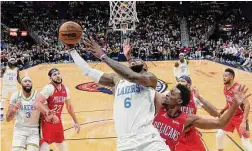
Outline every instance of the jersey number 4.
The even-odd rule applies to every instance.
[[[126,98],[124,101],[124,107],[126,108],[130,108],[131,106],[131,99],[130,98]]]

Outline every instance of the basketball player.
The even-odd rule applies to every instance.
[[[179,78],[178,83],[185,86],[191,91],[190,94],[190,101],[188,105],[187,106],[183,106],[181,107],[181,111],[187,114],[196,114],[197,112],[197,108],[202,108],[206,111],[212,116],[214,117],[218,117],[220,115],[217,110],[217,108],[207,101],[201,96],[196,88],[192,87],[192,82],[190,77],[186,76],[183,76]],[[191,128],[187,130],[184,130],[184,135],[183,133],[179,141],[179,142],[176,147],[176,151],[206,151],[206,149],[202,139],[201,140],[200,132],[194,127]]]
[[[117,142],[117,151],[136,151],[170,151],[156,129],[152,126],[152,121],[154,117],[155,109],[154,105],[155,89],[157,84],[157,80],[156,76],[149,72],[148,73],[144,62],[141,60],[133,60],[129,68],[122,64],[109,58],[100,48],[98,44],[92,38],[84,40],[85,46],[85,50],[89,50],[98,58],[99,58],[115,71],[117,74],[110,74],[91,68],[80,56],[75,50],[71,49],[70,53],[75,63],[82,71],[83,75],[87,76],[93,79],[94,81],[106,86],[115,87],[114,114],[115,129],[118,137]],[[67,47],[72,47],[68,45]]]
[[[233,132],[235,128],[237,130],[240,137],[243,145],[248,151],[252,151],[252,146],[249,140],[249,131],[248,116],[250,108],[250,104],[248,100],[241,105],[235,113],[235,115],[227,125],[222,129],[218,130],[217,135],[216,133],[217,143],[217,147],[219,151],[223,151],[224,147],[223,140],[226,132]],[[223,77],[224,85],[224,93],[226,100],[227,103],[225,108],[221,111],[221,115],[222,114],[229,108],[234,105],[234,95],[233,91],[234,91],[238,88],[240,84],[239,83],[234,81],[235,75],[235,73],[233,69],[227,68],[224,73]]]
[[[236,90],[234,92],[234,101],[233,105],[229,108],[227,112],[217,119],[209,119],[205,118],[192,114],[187,114],[181,111],[181,107],[189,105],[190,99],[190,90],[183,85],[179,84],[171,89],[169,93],[165,96],[159,93],[156,93],[156,108],[158,112],[153,121],[153,125],[157,128],[162,138],[165,139],[166,143],[172,151],[176,151],[176,146],[181,138],[183,132],[192,127],[195,127],[203,129],[214,129],[223,128],[230,120],[234,116],[235,112],[239,107],[251,94],[246,95],[247,89],[245,89],[245,86],[241,86]],[[200,149],[195,151],[201,151]]]
[[[12,94],[9,107],[6,118],[7,122],[13,120],[15,116],[17,116],[16,117],[13,134],[12,151],[19,151],[25,149],[28,151],[39,151],[39,120],[40,112],[33,107],[34,102],[35,104],[35,99],[37,95],[37,91],[36,90],[32,90],[32,80],[30,77],[26,76],[21,79],[22,90],[16,92]]]
[[[208,102],[201,96],[200,96],[198,92],[195,88],[191,87],[191,81],[190,77],[186,76],[181,76],[178,81],[178,83],[187,87],[190,91],[190,101],[188,105],[184,106],[181,107],[181,111],[186,114],[184,116],[187,114],[196,114],[197,110],[197,106],[199,106],[206,110],[209,114],[215,117],[219,116],[219,114],[216,108]],[[176,151],[204,151],[206,150],[204,145],[202,141],[201,142],[201,137],[197,129],[193,127],[188,129],[181,132],[182,133],[184,132],[185,134],[181,134],[181,138],[177,141],[168,141],[167,143],[170,147],[172,150],[175,146],[176,143]],[[126,40],[124,44],[123,51],[125,56],[129,63],[130,63],[132,59],[131,52],[132,49],[130,44],[128,40]],[[159,93],[156,93],[156,99],[159,99]],[[158,102],[157,100],[156,103]]]
[[[80,126],[75,115],[73,106],[72,105],[70,99],[69,91],[67,87],[65,87],[63,83],[62,85],[62,80],[61,75],[59,70],[55,68],[52,68],[48,73],[49,78],[50,76],[51,82],[52,83],[50,83],[44,87],[38,95],[36,99],[36,103],[33,105],[42,113],[46,115],[51,115],[51,111],[53,111],[56,115],[57,116],[50,120],[54,122],[54,123],[50,122],[43,116],[41,117],[41,121],[42,135],[40,151],[48,151],[49,149],[49,144],[54,143],[56,143],[56,145],[59,151],[65,151],[67,150],[64,142],[64,132],[61,118],[61,114],[63,109],[64,104],[66,104],[66,107],[68,112],[71,116],[74,122],[74,127],[78,134],[80,130]],[[47,103],[48,107],[45,105]]]
[[[176,62],[174,68],[174,75],[176,79],[177,82],[178,80],[181,76],[189,76],[189,69],[188,65],[189,63],[184,57],[184,53],[180,53],[179,56],[179,61]]]
[[[3,78],[2,83],[3,84],[2,89],[2,96],[0,106],[0,121],[3,121],[4,117],[4,106],[5,102],[9,95],[17,91],[17,84],[16,79],[21,85],[21,80],[19,75],[19,71],[17,67],[16,66],[16,62],[14,58],[10,58],[8,62],[8,66],[5,68],[1,69],[1,78]]]

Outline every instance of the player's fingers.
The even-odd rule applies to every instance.
[[[90,47],[91,45],[91,43],[89,41],[85,40],[84,43],[85,46]]]
[[[240,84],[237,91],[240,92],[241,88],[241,86]],[[234,91],[236,91],[235,89]]]
[[[245,88],[245,85],[242,85],[241,88],[241,90],[239,91],[243,92]]]
[[[251,95],[252,94],[248,94],[245,98],[246,99],[250,97]]]
[[[246,94],[248,90],[248,89],[247,87],[244,91],[244,94]]]

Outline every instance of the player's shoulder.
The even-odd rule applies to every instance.
[[[42,88],[42,91],[54,91],[55,89],[55,87],[50,83],[46,85]]]
[[[17,91],[13,93],[12,92],[11,98],[14,99],[18,99],[19,95],[20,97],[22,92],[21,91]]]
[[[16,96],[17,97],[21,92],[22,91],[17,91],[13,93],[12,96]]]

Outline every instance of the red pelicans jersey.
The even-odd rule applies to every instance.
[[[234,83],[232,87],[229,89],[228,89],[226,85],[224,88],[224,94],[229,108],[230,107],[231,107],[234,101],[233,96],[234,98],[234,95],[233,90],[240,85],[236,82],[237,83]],[[241,116],[239,115],[243,114],[243,110],[241,106],[240,108],[238,108],[235,114],[235,116]]]
[[[187,106],[183,106],[181,107],[181,111],[187,114],[196,114],[197,112],[197,108],[195,102],[193,93],[191,92],[190,98],[190,102],[189,103]]]
[[[168,115],[166,109],[162,107],[157,114],[154,119],[153,122],[154,127],[158,129],[159,132],[161,137],[165,140],[166,144],[168,145],[171,150],[171,151],[175,151],[176,146],[183,132],[184,128],[184,126],[187,116],[186,114],[182,112],[179,116],[174,118],[168,117]]]

